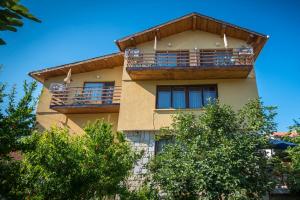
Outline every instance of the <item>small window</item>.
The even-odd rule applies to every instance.
[[[163,151],[163,150],[166,145],[174,143],[174,139],[172,138],[163,138],[159,139],[159,140],[155,142],[155,154],[157,154]]]
[[[171,88],[160,88],[158,91],[158,95],[157,108],[163,109],[168,108],[172,107],[171,106]]]

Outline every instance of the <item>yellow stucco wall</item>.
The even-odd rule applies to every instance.
[[[118,125],[118,130],[156,130],[162,127],[168,126],[172,121],[172,115],[179,111],[168,109],[155,109],[156,97],[156,85],[186,85],[197,84],[201,85],[210,84],[217,84],[218,90],[218,99],[224,104],[231,105],[236,111],[240,108],[250,99],[258,97],[256,82],[252,77],[247,79],[242,79],[206,80],[193,80],[153,81],[140,81],[136,82],[128,81],[124,81],[122,85],[124,94],[126,90],[126,95],[122,96],[121,103]],[[199,112],[202,110],[194,110],[194,112]],[[192,111],[191,109],[186,111]]]
[[[258,97],[256,82],[254,71],[252,71],[247,79],[201,80],[180,80],[146,81],[132,81],[124,67],[123,71],[123,78],[122,88],[123,92],[118,123],[118,130],[156,130],[171,124],[172,120],[172,116],[178,112],[178,110],[159,110],[155,109],[156,97],[156,85],[182,85],[197,84],[201,85],[212,84],[217,84],[218,90],[218,97],[221,103],[231,105],[236,110],[240,108],[250,99]],[[224,48],[223,37],[213,34],[201,31],[187,31],[164,38],[157,42],[157,50],[191,50],[195,49]],[[228,37],[228,48],[234,48],[249,47],[246,42],[238,39]],[[153,52],[154,41],[150,41],[139,45],[136,47],[142,52]],[[182,112],[192,111],[198,113],[202,110],[186,110]],[[124,65],[126,67],[126,58]]]
[[[49,90],[50,84],[54,82],[57,83],[63,83],[64,76],[50,78],[45,81],[44,85],[39,101],[37,109],[37,116],[38,126],[42,129],[48,129],[52,126],[65,126],[69,128],[73,132],[78,133],[82,133],[82,128],[86,123],[95,121],[97,119],[102,119],[108,122],[113,124],[113,127],[116,131],[118,120],[118,113],[108,113],[86,114],[67,114],[69,115],[62,114],[49,108],[51,97]],[[82,87],[85,82],[108,82],[115,81],[115,86],[122,86],[121,76],[122,78],[122,66],[119,67],[117,67],[89,72],[77,74],[73,74],[71,79],[72,79],[70,86],[75,86]]]

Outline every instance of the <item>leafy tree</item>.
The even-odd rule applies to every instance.
[[[281,167],[280,169],[282,174],[286,174],[287,176],[287,183],[290,190],[294,193],[300,193],[300,137],[299,135],[295,137],[290,137],[288,136],[284,138],[286,140],[294,143],[298,145],[295,147],[289,148],[284,152],[288,154],[287,155],[286,157],[281,158]],[[293,125],[289,127],[289,132],[296,132],[300,135],[300,123],[296,120],[294,120],[294,124]]]
[[[25,152],[22,164],[21,178],[25,192],[30,198],[37,199],[87,199],[96,198],[101,199],[118,194],[127,193],[124,182],[129,175],[138,155],[132,150],[130,145],[125,139],[121,132],[112,133],[112,126],[99,120],[93,124],[88,125],[85,129],[85,134],[78,136],[73,136],[65,129],[53,128],[42,133],[35,133],[24,142],[32,147],[29,151]]]
[[[16,90],[14,86],[12,90],[8,95],[4,94],[4,90],[5,86],[3,84],[0,89],[0,101],[1,107],[5,107],[3,97],[7,96],[8,100],[7,108],[4,111],[0,110],[0,153],[1,157],[7,156],[7,154],[13,151],[18,151],[23,149],[24,147],[19,139],[23,137],[31,134],[35,127],[36,121],[35,113],[34,112],[36,103],[34,98],[33,93],[36,89],[37,85],[36,81],[28,84],[25,80],[23,87],[24,96],[16,103]]]
[[[19,3],[19,0],[0,0],[0,31],[11,31],[16,32],[18,27],[24,26],[22,20],[25,18],[38,22],[42,22],[41,21],[28,12],[30,11],[24,6]],[[5,41],[0,38],[0,45],[6,44],[5,43]]]
[[[150,164],[150,168],[152,177],[152,181],[157,188],[160,188],[162,193],[165,193],[168,199],[258,199],[268,191],[271,186],[268,170],[268,161],[261,150],[267,145],[267,139],[266,135],[274,130],[276,125],[273,121],[275,116],[274,107],[263,106],[259,100],[252,100],[245,107],[238,112],[234,112],[231,107],[216,102],[207,106],[204,111],[198,116],[191,114],[181,114],[175,118],[171,127],[163,130],[160,137],[174,137],[175,143],[171,145],[166,145],[164,149]]]
[[[25,149],[25,148],[20,141],[23,138],[30,135],[35,126],[35,116],[34,112],[35,106],[35,102],[33,94],[36,88],[36,82],[29,83],[25,82],[23,86],[24,92],[24,96],[16,103],[16,91],[14,87],[9,95],[5,93],[5,85],[0,83],[0,189],[0,199],[4,198],[11,199],[16,199],[19,194],[15,189],[16,189],[18,173],[20,165],[19,161],[12,158],[9,153],[13,152],[17,152]],[[4,99],[8,98],[8,103],[5,103]]]

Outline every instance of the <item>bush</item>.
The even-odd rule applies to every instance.
[[[98,121],[93,124],[88,125],[85,129],[85,134],[81,136],[71,136],[66,129],[53,128],[42,133],[35,133],[24,142],[31,145],[32,149],[26,152],[22,163],[21,178],[25,192],[31,199],[77,199],[102,198],[106,196],[113,196],[125,192],[124,182],[129,175],[132,168],[137,158],[137,154],[132,151],[130,146],[125,140],[123,134],[118,132],[114,134],[112,131],[112,126],[101,121]]]
[[[167,145],[164,149],[150,164],[153,184],[160,188],[162,193],[166,193],[168,199],[259,199],[270,189],[271,185],[270,175],[268,172],[268,160],[260,150],[266,146],[268,141],[266,135],[275,129],[275,124],[273,121],[275,114],[273,107],[266,107],[261,104],[259,100],[255,100],[248,103],[243,109],[236,113],[231,107],[219,104],[218,102],[208,105],[203,113],[198,117],[192,114],[182,114],[176,117],[171,127],[163,130],[161,134],[165,137],[169,135],[175,139],[175,143],[171,145]]]

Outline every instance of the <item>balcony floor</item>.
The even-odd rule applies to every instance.
[[[50,108],[61,113],[68,114],[77,114],[96,113],[117,113],[119,112],[120,104],[118,103],[114,103],[116,104],[91,104],[73,105],[51,105]]]
[[[188,80],[211,79],[230,79],[243,78],[247,78],[249,74],[253,67],[252,65],[244,65],[240,66],[234,65],[236,66],[226,66],[218,67],[214,66],[210,67],[202,67],[204,66],[199,67],[195,66],[189,67],[127,67],[126,69],[130,77],[134,80],[183,80],[181,79]]]

